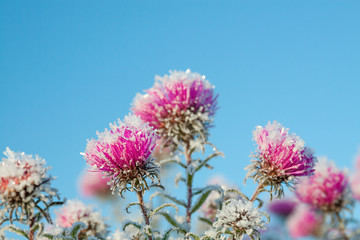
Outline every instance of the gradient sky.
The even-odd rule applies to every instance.
[[[86,165],[80,154],[85,148],[87,139],[95,137],[97,130],[102,131],[112,122],[128,114],[131,102],[136,93],[152,86],[155,74],[164,75],[171,69],[184,70],[188,69],[206,75],[207,79],[216,86],[220,108],[215,119],[215,128],[211,129],[211,141],[227,156],[213,161],[214,171],[206,170],[195,180],[199,185],[204,184],[211,175],[218,174],[224,175],[250,195],[254,185],[241,186],[245,175],[244,167],[249,164],[249,154],[256,149],[252,138],[252,131],[256,125],[264,125],[269,121],[277,120],[304,139],[308,146],[314,148],[318,156],[325,156],[336,161],[337,165],[351,169],[360,145],[360,43],[360,1],[279,1],[244,1],[236,0],[170,1],[40,1],[0,1],[0,148],[3,152],[8,145],[12,150],[41,155],[52,168],[51,173],[57,177],[55,184],[63,195],[71,199],[79,196],[75,182]]]

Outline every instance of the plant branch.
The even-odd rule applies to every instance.
[[[148,227],[150,225],[150,221],[146,207],[144,203],[143,196],[143,192],[141,191],[136,191],[138,200],[140,205],[141,210],[144,218],[145,223]],[[149,237],[149,240],[152,240],[152,237],[151,236],[147,236]]]

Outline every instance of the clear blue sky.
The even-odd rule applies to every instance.
[[[277,120],[303,138],[309,146],[313,147],[319,156],[327,156],[341,166],[350,168],[360,145],[360,13],[360,1],[279,1],[243,1],[237,0],[169,1],[0,1],[0,148],[2,152],[7,146],[16,151],[39,154],[53,167],[50,173],[58,177],[55,184],[66,198],[76,198],[78,194],[75,182],[85,163],[79,153],[85,150],[86,139],[94,137],[97,130],[101,131],[118,118],[125,116],[136,93],[152,86],[155,74],[164,75],[171,69],[185,70],[189,68],[206,76],[215,86],[219,95],[219,109],[215,121],[216,127],[211,130],[211,141],[226,154],[226,158],[213,161],[215,171],[205,171],[196,181],[203,184],[211,174],[224,174],[235,183],[241,184],[245,175],[244,167],[249,164],[249,155],[255,148],[252,138],[252,131],[256,125],[264,125],[270,120]],[[241,188],[250,195],[251,184]]]

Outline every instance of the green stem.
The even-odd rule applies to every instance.
[[[187,143],[185,146],[185,154],[187,169],[186,167],[187,173],[187,198],[186,217],[186,221],[190,226],[191,222],[191,215],[192,215],[191,211],[192,199],[193,195],[192,190],[192,182],[193,177],[189,172],[188,170],[192,162],[189,144]]]
[[[337,219],[339,223],[339,230],[343,236],[344,238],[344,240],[349,240],[349,238],[346,233],[345,230],[345,225],[338,211],[336,214]]]
[[[148,227],[150,224],[150,220],[148,215],[147,210],[144,203],[143,196],[143,192],[141,191],[136,191],[138,200],[140,205],[141,210],[144,218],[145,223]],[[152,240],[152,237],[150,236],[148,236],[149,240]]]

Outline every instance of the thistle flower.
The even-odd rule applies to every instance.
[[[156,141],[158,138],[152,127],[142,121],[139,117],[132,115],[127,115],[122,123],[119,119],[118,123],[110,124],[110,130],[105,129],[103,133],[97,133],[98,140],[93,139],[88,142],[84,156],[88,164],[92,166],[94,171],[102,172],[111,178],[111,188],[114,192],[118,187],[121,196],[123,191],[128,190],[143,191],[148,188],[145,177],[148,177],[154,181],[158,180],[159,166],[155,163],[151,154],[154,149]]]
[[[293,188],[294,180],[299,177],[311,175],[314,171],[314,165],[317,160],[312,150],[305,146],[304,141],[294,134],[287,132],[289,131],[280,124],[276,122],[270,123],[264,127],[258,126],[253,132],[254,139],[258,145],[257,153],[253,156],[256,158],[251,165],[245,169],[248,169],[247,178],[251,177],[263,186],[271,186],[272,191],[273,191],[279,199],[283,193],[283,188],[281,184],[285,183],[288,187]]]
[[[7,157],[2,159],[0,166],[0,207],[1,205],[0,216],[5,220],[16,220],[27,224],[35,215],[36,209],[41,209],[40,213],[46,218],[48,222],[51,222],[50,215],[48,212],[48,208],[44,209],[40,205],[51,206],[54,197],[59,198],[56,188],[51,188],[50,183],[53,178],[49,177],[46,173],[49,168],[45,167],[46,162],[38,156],[26,155],[28,154],[13,151],[7,148],[4,154]]]
[[[224,233],[231,235],[234,239],[242,239],[245,234],[254,238],[259,236],[260,233],[259,230],[265,230],[265,223],[266,223],[263,219],[264,216],[268,216],[264,213],[259,211],[259,209],[253,205],[253,203],[244,199],[230,199],[223,204],[223,208],[216,214],[217,220],[213,224],[215,231],[210,231],[211,235],[210,237],[217,239]]]
[[[82,195],[86,197],[96,196],[101,198],[105,198],[109,196],[111,192],[110,187],[107,183],[112,179],[109,177],[104,176],[101,172],[87,171],[83,174],[82,174],[80,179],[79,180],[79,189]]]
[[[69,200],[63,207],[56,212],[56,221],[55,219],[56,224],[64,228],[70,228],[74,223],[78,222],[82,222],[86,224],[86,228],[80,232],[80,239],[85,239],[90,236],[94,236],[102,238],[107,235],[108,231],[107,229],[108,227],[105,223],[105,219],[101,216],[100,212],[94,211],[94,206],[88,206],[78,200]]]
[[[289,217],[287,220],[287,227],[289,231],[291,237],[296,238],[309,236],[313,235],[317,235],[321,233],[321,228],[323,220],[323,216],[312,209],[306,205],[302,204],[301,203]]]
[[[213,117],[217,109],[217,97],[214,93],[214,86],[209,83],[202,75],[187,70],[186,72],[180,71],[170,71],[170,75],[165,75],[164,77],[156,76],[156,81],[153,87],[147,90],[145,94],[137,94],[133,102],[133,112],[156,129],[157,129],[160,136],[164,141],[166,146],[174,148],[183,143],[188,144],[192,141],[196,140],[202,143],[207,139],[208,133],[208,128],[213,120]]]
[[[295,200],[291,199],[278,199],[271,201],[268,206],[268,210],[272,213],[281,216],[286,217],[288,216],[296,209],[297,203]]]
[[[307,178],[302,179],[297,186],[296,190],[296,194],[300,201],[307,204],[311,205],[314,209],[319,209],[325,212],[339,212],[349,204],[351,203],[349,195],[348,182],[348,178],[344,172],[339,169],[331,162],[327,161],[327,159],[321,159],[316,166],[316,170],[314,175]]]

